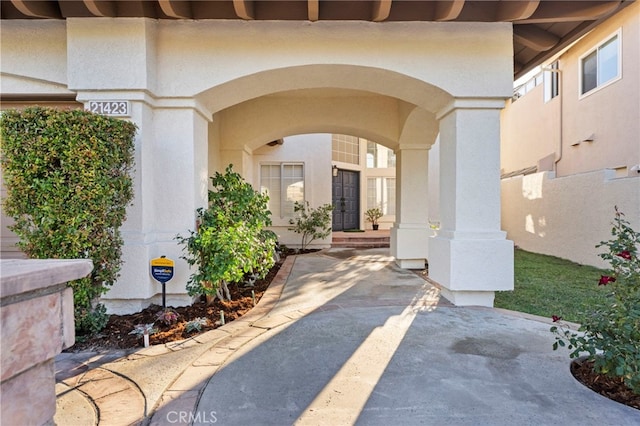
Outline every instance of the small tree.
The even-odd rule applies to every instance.
[[[136,128],[133,123],[78,110],[66,111],[37,107],[21,111],[13,110],[4,111],[0,120],[2,136],[2,164],[7,193],[4,205],[6,213],[16,221],[11,228],[20,239],[18,246],[29,258],[87,258],[93,260],[94,268],[90,276],[73,282],[76,328],[80,334],[94,332],[103,328],[108,318],[104,306],[98,303],[98,299],[117,279],[122,262],[121,253],[122,240],[119,229],[125,219],[126,208],[133,196],[131,172],[133,165],[134,140]]]
[[[275,234],[269,232],[264,228],[271,224],[270,213],[267,207],[268,197],[256,191],[229,165],[223,174],[217,173],[211,178],[213,189],[209,191],[209,206],[205,209],[201,208],[196,211],[199,224],[198,230],[190,231],[189,237],[176,236],[179,243],[184,245],[183,250],[187,253],[183,257],[190,266],[198,266],[197,271],[192,274],[187,284],[188,293],[192,295],[203,294],[210,296],[216,295],[221,299],[230,298],[227,283],[242,281],[245,274],[252,273],[264,278],[275,262]]]
[[[294,202],[294,212],[299,214],[296,218],[290,220],[290,223],[296,226],[288,229],[302,235],[301,246],[301,250],[306,250],[307,246],[313,241],[317,239],[323,239],[327,237],[331,234],[331,214],[334,207],[330,204],[326,204],[314,209],[310,207],[308,202],[303,203]]]

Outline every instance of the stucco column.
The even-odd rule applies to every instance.
[[[443,286],[442,295],[457,305],[472,305],[493,306],[494,290],[513,290],[513,242],[506,240],[506,233],[500,230],[500,197],[499,162],[500,110],[504,104],[501,100],[457,101],[439,114],[440,128],[440,210],[441,226],[436,235],[429,239],[429,277]]]
[[[431,234],[428,224],[428,179],[429,145],[421,144],[402,144],[396,151],[396,220],[391,230],[390,250],[400,268],[415,269],[424,268],[428,253],[428,238]]]

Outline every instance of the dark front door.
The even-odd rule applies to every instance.
[[[332,231],[339,231],[359,228],[359,172],[344,170],[338,170],[337,176],[333,177],[332,192],[332,197],[334,209],[333,212]]]

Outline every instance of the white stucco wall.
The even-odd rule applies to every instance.
[[[596,249],[594,245],[611,238],[611,226],[614,216],[614,206],[624,213],[636,231],[640,230],[640,177],[616,178],[614,170],[605,170],[555,179],[552,171],[504,179],[501,184],[502,196],[502,225],[511,240],[524,250],[551,255],[571,260],[575,262],[604,268],[608,265],[597,256],[603,249]]]
[[[135,198],[123,230],[125,245],[121,279],[105,297],[112,312],[132,311],[159,298],[159,285],[149,277],[149,260],[163,254],[176,260],[176,274],[167,287],[177,304],[190,300],[183,292],[189,272],[173,237],[194,228],[194,211],[205,204],[208,177],[231,160],[241,168],[243,176],[255,184],[259,159],[274,155],[259,151],[267,141],[303,133],[338,133],[355,134],[400,150],[427,149],[438,131],[437,113],[459,109],[494,109],[511,94],[512,56],[512,29],[510,23],[465,23],[269,22],[158,20],[139,18],[71,18],[65,21],[22,20],[2,22],[2,73],[12,73],[12,90],[25,96],[44,93],[34,82],[55,82],[62,90],[76,92],[78,101],[122,99],[131,101],[131,120],[137,124]],[[309,200],[313,206],[331,201],[330,147],[325,152],[313,149],[295,154],[295,162],[304,159]],[[407,223],[412,216],[398,219],[407,225],[406,232],[426,228],[426,223]],[[490,157],[498,154],[492,141],[484,141]],[[414,187],[396,196],[410,201]],[[463,166],[456,173],[474,174]],[[420,249],[416,259],[425,257],[426,252]],[[427,164],[418,164],[426,175]],[[498,232],[489,237],[502,239]],[[491,291],[483,283],[481,291]],[[405,169],[405,179],[412,175]]]
[[[254,151],[253,160],[253,177],[252,184],[258,191],[260,187],[260,164],[289,162],[303,163],[304,169],[305,200],[309,202],[310,207],[315,208],[325,204],[331,204],[332,200],[331,187],[332,178],[331,173],[331,134],[306,134],[286,137],[283,144],[272,147],[266,145]],[[299,247],[301,243],[301,235],[289,230],[290,225],[288,218],[272,217],[273,226],[271,228],[278,236],[280,242],[290,247]],[[308,248],[325,248],[331,245],[331,235],[326,239],[313,241]]]

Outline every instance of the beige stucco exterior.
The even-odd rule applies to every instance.
[[[278,161],[278,155],[264,146],[271,141],[303,134],[342,133],[369,139],[395,150],[397,161],[396,217],[393,224],[391,253],[401,267],[422,267],[428,257],[431,277],[442,285],[444,295],[457,304],[492,305],[494,291],[508,289],[513,285],[512,244],[500,228],[499,165],[500,110],[511,93],[512,61],[512,28],[510,23],[395,22],[380,24],[370,22],[174,21],[139,18],[69,18],[64,21],[8,20],[2,23],[2,93],[33,96],[54,91],[75,94],[77,101],[128,100],[131,106],[129,119],[137,123],[135,197],[123,229],[125,261],[120,278],[103,300],[112,312],[133,312],[158,299],[162,287],[149,276],[148,260],[163,255],[176,260],[176,273],[167,287],[169,305],[191,302],[183,289],[190,273],[174,237],[195,227],[195,210],[206,203],[208,177],[230,164],[257,188],[260,161]],[[323,204],[325,186],[330,186],[330,153],[310,155],[302,141],[293,137],[286,146],[300,142],[298,149],[306,166],[305,184],[312,204]],[[430,149],[440,132],[439,214],[431,214],[428,200]],[[435,235],[429,227],[428,218],[439,217],[442,225]],[[44,61],[32,56],[32,52],[43,52]]]
[[[610,226],[616,204],[636,228],[640,228],[640,4],[635,2],[606,21],[547,64],[557,60],[559,65],[560,94],[548,102],[544,101],[544,84],[540,84],[515,101],[510,101],[502,114],[501,171],[506,174],[536,166],[538,174],[502,179],[502,223],[510,238],[524,249],[558,256],[586,264],[606,266],[597,255],[595,244],[610,237]],[[617,33],[621,42],[620,56],[621,76],[583,95],[580,92],[580,65],[582,57]]]

